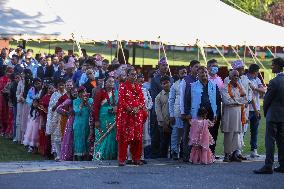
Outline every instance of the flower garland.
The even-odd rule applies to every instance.
[[[243,127],[247,122],[247,120],[245,110],[245,105],[241,105],[241,120]],[[231,98],[234,99],[235,96],[234,95],[232,92],[233,84],[232,86],[231,81],[228,85],[228,92]],[[238,89],[240,93],[240,97],[242,97],[246,96],[246,95],[241,86],[237,83],[237,89]]]

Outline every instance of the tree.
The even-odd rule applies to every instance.
[[[240,10],[254,16],[258,18],[263,18],[263,17],[269,10],[269,8],[271,4],[280,1],[278,0],[222,0],[223,2]]]
[[[263,19],[274,24],[279,25],[284,27],[284,1],[281,2],[277,2],[272,4],[271,5],[269,9],[266,14],[265,14],[263,18],[265,18]]]

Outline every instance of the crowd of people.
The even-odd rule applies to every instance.
[[[47,158],[60,161],[105,160],[118,159],[119,166],[130,164],[141,165],[147,163],[146,158],[170,158],[196,164],[212,164],[218,157],[215,150],[220,128],[224,136],[224,162],[240,162],[247,159],[242,154],[245,133],[250,129],[251,158],[258,158],[257,147],[258,130],[260,118],[260,99],[267,93],[274,95],[258,77],[260,68],[257,64],[250,64],[246,73],[244,63],[240,60],[233,61],[231,70],[228,77],[223,80],[218,75],[218,62],[214,59],[208,61],[206,67],[201,65],[199,61],[192,60],[188,67],[180,66],[174,78],[170,73],[166,57],[159,59],[157,70],[148,70],[148,81],[144,81],[144,75],[129,64],[121,64],[116,58],[111,62],[98,54],[91,56],[77,57],[73,55],[66,56],[63,51],[59,51],[55,54],[42,54],[34,59],[32,48],[26,51],[20,46],[15,50],[2,48],[0,60],[0,135],[10,138],[16,143],[23,144],[29,153],[39,153]],[[284,65],[284,61],[280,57],[272,60],[274,71],[280,78]],[[264,105],[265,115],[273,116],[269,108],[272,102],[265,101]],[[283,150],[283,138],[278,137],[278,147]],[[284,166],[283,154],[279,160],[280,165]],[[270,157],[266,164],[272,166],[273,161]],[[270,145],[274,144],[271,138]],[[279,110],[284,107],[280,107],[274,111]]]

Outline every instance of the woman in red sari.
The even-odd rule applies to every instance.
[[[116,121],[117,125],[117,130],[118,152],[118,156],[119,166],[124,166],[126,161],[127,151],[128,145],[130,145],[130,151],[132,155],[133,163],[137,165],[141,165],[144,164],[140,161],[142,150],[143,126],[146,120],[147,116],[147,112],[145,109],[144,98],[142,90],[140,86],[135,82],[137,79],[137,74],[134,68],[130,68],[127,72],[127,81],[120,84],[119,92],[118,96],[119,99],[118,104]]]
[[[55,90],[55,87],[51,84],[50,83],[47,87],[47,94],[44,95],[40,100],[40,107],[39,105],[40,113],[40,120],[39,139],[39,145],[38,150],[40,154],[49,158],[51,158],[51,140],[50,135],[46,135],[46,127],[48,108],[50,100],[50,99],[52,95]]]
[[[9,112],[8,101],[8,99],[7,94],[5,97],[5,90],[4,92],[5,87],[9,81],[9,78],[6,73],[7,69],[7,66],[3,65],[5,66],[0,66],[0,135],[4,135],[6,130],[8,126],[8,121],[7,116]]]

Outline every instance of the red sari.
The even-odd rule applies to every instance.
[[[8,124],[8,121],[7,116],[9,112],[8,102],[7,99],[5,99],[2,92],[5,87],[7,84],[9,80],[9,79],[6,75],[1,77],[0,78],[0,134],[5,132],[7,128]]]
[[[46,156],[50,155],[51,153],[51,141],[50,134],[48,137],[45,132],[46,130],[47,113],[50,99],[51,98],[51,94],[45,94],[40,100],[40,106],[41,104],[43,108],[44,109],[40,111],[40,122],[39,139],[39,145],[38,150],[41,155]]]
[[[119,158],[118,156],[120,162],[124,162],[126,160],[127,148],[130,144],[130,150],[132,154],[133,161],[139,161],[141,156],[142,150],[143,126],[147,118],[147,112],[145,111],[144,96],[141,87],[137,84],[133,84],[128,81],[120,84],[119,92],[118,97],[119,95],[119,100],[118,104],[116,121],[117,125],[117,135]],[[131,113],[132,109],[139,107],[139,111],[135,114]]]

